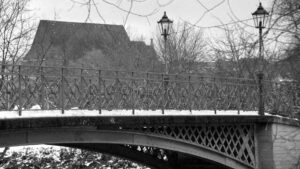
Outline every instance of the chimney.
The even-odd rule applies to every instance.
[[[153,38],[151,38],[150,41],[150,46],[153,47],[154,47]]]

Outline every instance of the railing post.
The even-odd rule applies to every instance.
[[[64,114],[64,69],[62,66],[61,71],[61,89],[60,93],[61,99],[61,106],[62,114]]]
[[[300,92],[298,92],[299,90],[295,82],[292,83],[292,87],[291,91],[296,91],[291,93],[294,93],[292,94],[293,106],[293,110],[294,112],[297,107],[298,106],[300,106],[300,101],[299,97],[300,95],[298,93]],[[297,117],[297,112],[296,115]],[[298,113],[299,114],[300,116],[300,113]]]
[[[22,95],[21,80],[21,65],[19,65],[18,68],[18,83],[19,87],[18,85],[19,92],[19,96],[18,100],[19,108],[18,106],[19,116],[23,115],[22,114]]]
[[[88,91],[87,90],[88,95],[87,99],[88,103],[87,101],[88,105],[87,103],[87,109],[93,109],[92,104],[92,100],[89,99],[93,98],[91,96],[93,95],[92,84],[92,80],[93,79],[89,78]]]
[[[10,90],[9,92],[7,88],[6,90],[6,94],[7,106],[7,110],[11,109],[10,108],[10,93],[11,95]],[[8,84],[6,85],[7,87],[8,89]]]
[[[166,94],[165,84],[164,80],[166,80],[164,78],[164,74],[162,74],[162,83],[163,87],[162,85],[164,92],[163,90],[162,97],[162,114],[164,114],[165,105],[164,100],[165,102],[165,92]]]
[[[213,81],[213,92],[212,90],[213,94],[213,102],[217,102],[212,104],[214,104],[214,114],[217,114],[218,102],[218,96],[217,98],[218,94],[216,80],[216,79],[214,76]]]
[[[40,73],[41,87],[41,94],[40,92],[41,98],[41,109],[44,110],[45,108],[45,98],[44,87],[43,82],[44,84],[44,77],[43,68],[41,65],[40,69]]]
[[[119,78],[119,72],[117,71],[115,71],[116,78],[116,82],[114,83],[116,83],[116,87],[115,87],[113,95],[115,95],[116,100],[115,105],[112,105],[112,109],[115,109],[113,108],[118,109],[118,107],[119,109],[118,104],[120,100],[118,97],[119,92],[118,94],[119,90],[120,92],[120,88],[118,88],[119,86],[117,85],[121,85],[118,83],[120,83]]]
[[[168,90],[170,80],[170,76],[167,74],[166,74],[163,79],[164,81],[164,98],[165,104],[164,105],[164,109],[166,109],[166,107],[169,108],[169,100],[168,93],[169,95]]]
[[[180,98],[178,98],[180,91],[180,78],[179,78],[177,73],[176,73],[174,81],[174,89],[175,87],[174,94],[176,99],[175,103],[175,107],[173,108],[177,109],[180,109],[179,102],[180,102]]]
[[[80,72],[80,84],[79,91],[83,93],[83,79],[84,81],[83,76],[83,70],[81,67]],[[79,98],[79,110],[80,108],[84,109],[83,104],[84,106],[83,98],[85,97],[81,95],[80,97],[79,95],[80,100]]]
[[[149,81],[149,74],[147,71],[146,76],[146,88],[145,86],[146,90],[146,96],[145,94],[146,99],[144,99],[148,102],[150,100],[149,96],[150,98],[149,89],[149,85],[148,87]],[[147,106],[146,110],[147,108],[147,111],[150,107],[148,103],[146,104]]]
[[[98,70],[98,106],[99,114],[101,114],[101,70]]]
[[[132,115],[136,114],[135,113],[135,106],[134,102],[135,104],[134,97],[134,72],[131,72],[132,83],[131,81],[132,89],[131,98],[132,104],[131,102],[132,106]],[[137,92],[139,92],[138,90]]]
[[[242,98],[241,93],[242,88],[241,90],[242,87],[243,89],[243,85],[238,85],[234,86],[237,88],[237,95],[238,99],[237,106],[238,112],[237,112],[239,116],[240,114],[241,106],[242,102],[241,104],[242,101],[241,96]],[[244,87],[248,90],[247,88],[250,86],[248,86]]]
[[[189,74],[188,81],[188,93],[189,91],[188,96],[188,102],[190,113],[192,113],[192,104],[191,101],[192,103],[191,96],[191,92],[192,94],[191,89],[191,77]]]
[[[259,98],[258,110],[258,114],[263,116],[264,114],[264,100],[263,96],[264,98],[263,94],[264,96],[263,87],[263,78],[264,74],[261,72],[260,71],[257,75],[258,79],[258,88],[259,92],[258,90],[259,97],[258,100]]]

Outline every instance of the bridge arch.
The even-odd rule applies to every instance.
[[[205,148],[191,144],[164,137],[157,135],[153,135],[145,133],[130,131],[100,130],[94,127],[70,127],[48,128],[24,129],[5,131],[0,131],[0,146],[14,146],[23,145],[46,144],[65,144],[88,143],[120,144],[138,145],[161,148],[191,155],[204,159],[210,160],[227,167],[231,168],[248,169],[252,167],[242,163],[234,159],[227,156]]]
[[[168,161],[158,158],[157,158],[156,154],[151,154],[136,150],[131,148],[131,145],[119,145],[115,144],[87,143],[75,143],[71,144],[60,144],[55,146],[61,146],[79,149],[106,154],[129,160],[152,168],[153,169],[174,169],[173,165]]]

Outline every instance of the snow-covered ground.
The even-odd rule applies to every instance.
[[[70,149],[66,147],[47,145],[40,144],[40,145],[21,146],[9,147],[7,151],[5,153],[5,157],[10,158],[13,160],[17,160],[17,164],[23,163],[33,163],[32,159],[32,157],[36,158],[34,160],[40,159],[39,160],[43,159],[46,160],[44,162],[48,163],[48,168],[52,168],[51,164],[56,163],[63,163],[73,158],[73,160],[79,158],[77,157],[81,155],[81,150],[79,149],[75,149],[76,157],[69,156],[62,160],[61,157],[61,152],[70,151],[74,152],[74,149]],[[102,161],[102,168],[110,169],[115,168],[111,166],[119,163],[120,162],[124,161],[124,159],[114,160],[113,159],[117,157],[113,157],[108,161]],[[96,154],[93,156],[89,156],[89,160],[84,158],[86,156],[81,156],[83,159],[80,160],[83,162],[86,167],[83,168],[89,168],[91,167],[87,167],[95,160],[90,160],[94,158],[93,157],[98,160],[100,158],[95,158],[95,156],[98,157],[103,155],[101,154]],[[134,162],[130,162],[133,167],[132,169],[151,169],[145,166],[141,165],[140,165]],[[11,165],[14,169],[14,164],[9,164],[5,165],[5,163],[1,166],[0,164],[0,169],[2,169],[6,168]],[[17,156],[12,157],[13,153],[17,153],[20,158],[16,157]],[[0,148],[0,152],[3,152],[5,148]],[[39,164],[40,163],[36,163],[35,165]],[[62,167],[65,168],[70,168],[68,167]],[[63,165],[59,167],[60,169]]]
[[[59,150],[63,147],[59,146],[55,146],[49,145],[40,144],[38,145],[33,145],[23,146],[19,146],[9,147],[9,150],[7,151],[12,152],[20,152],[25,151],[29,149],[30,149],[31,151],[38,152],[42,149],[48,149]],[[0,147],[0,152],[3,152],[4,148],[5,147],[1,148]]]

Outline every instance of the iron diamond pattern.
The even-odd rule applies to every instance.
[[[155,73],[133,72],[76,68],[70,68],[16,65],[3,65],[4,70],[0,73],[0,110],[17,110],[29,109],[34,105],[38,105],[43,109],[73,109],[73,108],[94,110],[99,109],[114,110],[112,109],[163,110],[231,110],[257,111],[259,106],[258,97],[258,84],[256,79],[244,79],[217,77],[205,77],[190,74],[186,75],[176,75]],[[300,111],[300,87],[293,83],[277,83],[269,81],[263,81],[263,93],[264,107],[266,112],[293,117],[297,111]]]
[[[178,125],[156,126],[130,127],[123,127],[119,130],[123,130],[134,131],[156,135],[160,135],[161,136],[196,145],[225,155],[229,157],[237,160],[252,167],[256,167],[255,159],[254,128],[254,124],[204,124],[202,125]]]
[[[111,110],[115,109],[160,110],[233,110],[257,111],[259,103],[258,83],[256,79],[244,79],[217,77],[205,77],[190,74],[186,75],[176,75],[155,73],[135,72],[74,68],[70,68],[16,65],[4,65],[0,78],[0,109],[5,110],[20,109],[18,110],[29,109],[34,105],[38,105],[43,109],[72,109],[76,107],[80,109],[102,109]],[[277,83],[269,81],[263,81],[263,95],[265,111],[272,113],[293,117],[295,112],[300,111],[300,87],[293,83]]]

